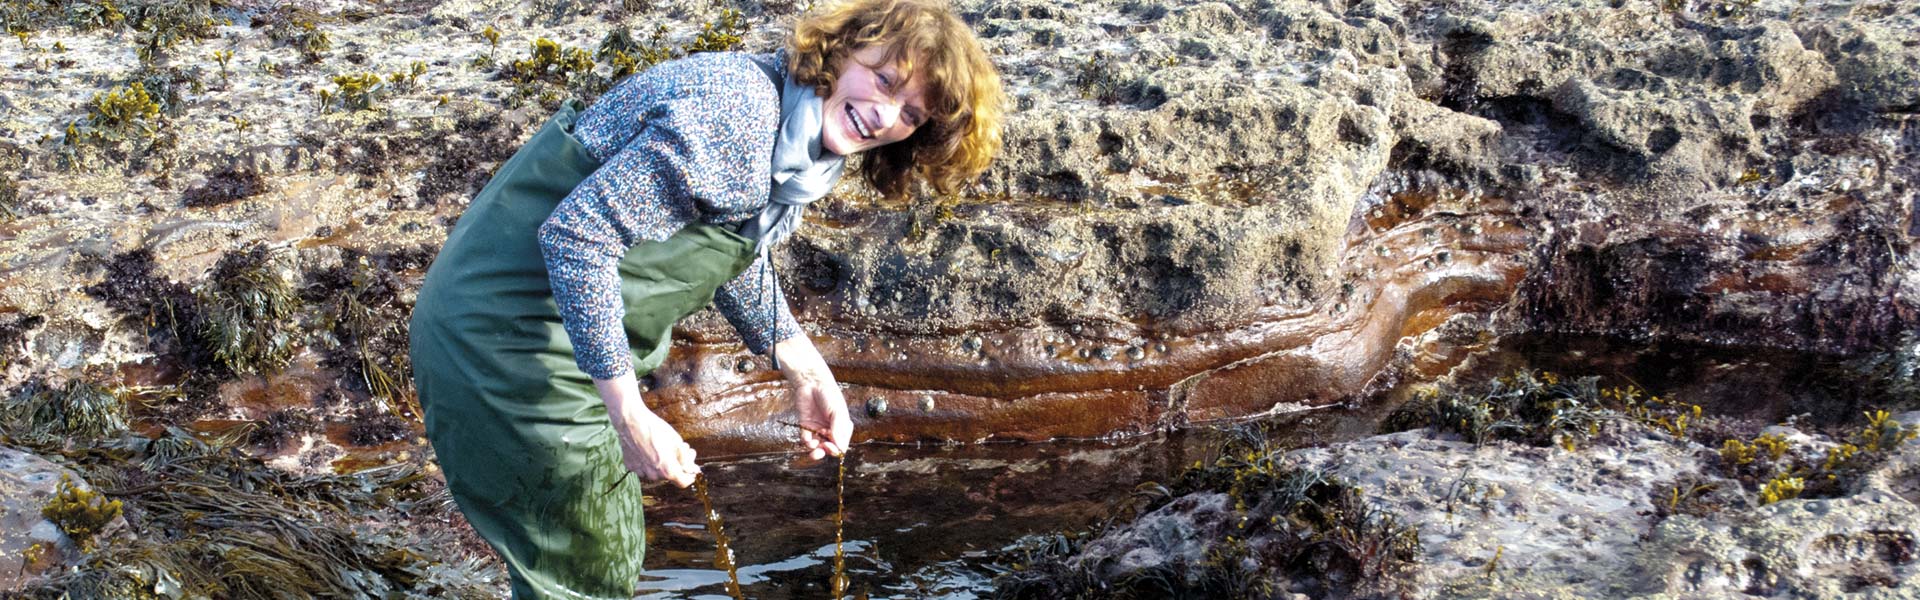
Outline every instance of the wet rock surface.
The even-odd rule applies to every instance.
[[[786,292],[844,385],[862,439],[891,441],[1089,438],[1372,399],[1398,384],[1443,376],[1503,336],[1548,333],[1837,354],[1882,352],[1914,327],[1920,167],[1920,8],[1912,1],[1244,1],[1185,3],[962,0],[954,4],[995,56],[1012,94],[1004,154],[976,185],[955,196],[883,202],[849,181],[812,210],[798,237],[777,252]],[[136,433],[161,438],[169,425],[228,441],[288,472],[352,471],[394,461],[431,466],[406,376],[404,318],[427,264],[476,191],[563,96],[591,97],[613,66],[562,86],[517,82],[500,72],[542,37],[591,52],[616,28],[686,44],[726,7],[744,11],[743,49],[770,50],[803,2],[330,1],[178,3],[207,10],[170,49],[141,51],[140,31],[72,20],[83,12],[7,13],[26,33],[0,50],[0,387],[48,378],[93,381],[127,404]],[[1568,471],[1613,474],[1532,492],[1537,508],[1492,506],[1473,536],[1423,532],[1431,571],[1464,581],[1501,555],[1488,577],[1531,581],[1540,589],[1632,573],[1671,593],[1829,593],[1830,587],[1908,585],[1911,518],[1877,530],[1848,519],[1909,514],[1917,493],[1906,471],[1881,473],[1885,492],[1771,505],[1709,520],[1677,515],[1649,528],[1640,497],[1598,488],[1691,469],[1687,452],[1650,438],[1607,450],[1502,454],[1403,434],[1303,454],[1403,491],[1394,501],[1432,527],[1434,499],[1412,479],[1356,466],[1376,455],[1418,479],[1468,464],[1512,483]],[[759,448],[787,440],[785,389],[764,358],[747,354],[722,319],[705,312],[680,326],[671,360],[642,381],[651,404],[703,448]],[[200,320],[215,268],[244,248],[264,248],[298,267],[278,274],[298,295],[294,316],[273,323],[294,352],[283,370],[239,376],[217,363]],[[1636,526],[1651,540],[1610,560],[1586,561],[1587,531]],[[92,109],[109,93],[126,100],[138,81],[154,112],[120,123]],[[1521,513],[1546,528],[1519,540],[1509,529]],[[1802,554],[1789,560],[1754,548],[1763,537]],[[352,90],[336,76],[382,77],[376,90]],[[1844,402],[1784,412],[1857,412]]]
[[[83,551],[57,524],[43,515],[43,510],[61,490],[64,480],[81,489],[93,489],[73,471],[23,450],[0,446],[0,593],[15,592],[41,574],[77,561]],[[117,519],[109,527],[118,532],[125,532],[125,519]]]
[[[1399,378],[1440,372],[1495,332],[1548,331],[1629,335],[1835,352],[1882,348],[1913,322],[1914,147],[1915,16],[1910,3],[1397,3],[1221,2],[1185,4],[959,2],[1004,72],[1013,103],[1004,155],[977,185],[959,196],[884,203],[850,182],[821,204],[780,258],[789,295],[853,397],[890,406],[861,420],[862,436],[894,440],[1101,435],[1357,398]],[[536,36],[590,49],[615,26],[686,38],[713,12],[687,2],[608,12],[550,3],[443,2],[377,6],[349,2],[311,6],[331,45],[315,62],[265,33],[293,12],[232,6],[197,48],[230,48],[225,65],[180,52],[151,64],[109,48],[106,34],[47,20],[35,43],[0,49],[19,92],[4,117],[20,208],[0,237],[6,309],[45,318],[7,375],[139,361],[168,330],[85,288],[116,276],[115,258],[151,251],[156,281],[192,286],[228,251],[258,241],[314,252],[433,250],[491,169],[547,114],[540,99],[481,63],[517,60]],[[650,377],[654,402],[694,437],[767,440],[783,435],[763,417],[784,411],[784,392],[763,359],[746,355],[722,321],[708,314],[684,324],[673,361]],[[135,79],[155,85],[165,143],[137,162],[76,151],[60,135],[94,95]],[[385,84],[375,110],[348,110],[331,97],[334,75],[405,70],[416,60],[427,67],[418,80]],[[795,6],[746,7],[745,49],[771,48]],[[478,31],[491,24],[505,36],[495,45]]]
[[[1860,593],[1899,598],[1920,590],[1913,549],[1920,522],[1912,481],[1920,447],[1909,443],[1839,497],[1741,503],[1739,491],[1717,491],[1736,501],[1711,513],[1676,513],[1670,506],[1692,501],[1699,489],[1672,489],[1713,469],[1714,449],[1651,431],[1575,451],[1499,442],[1477,445],[1424,429],[1290,451],[1284,463],[1342,478],[1364,490],[1375,506],[1418,530],[1420,553],[1406,589],[1421,598],[1515,598],[1684,596],[1827,597]],[[1074,568],[1097,573],[1099,582],[1156,572],[1175,580],[1217,566],[1222,549],[1239,543],[1257,548],[1271,542],[1258,537],[1238,539],[1248,511],[1222,492],[1198,492],[1175,499],[1123,526],[1102,533],[1063,561]],[[1295,592],[1325,593],[1278,577],[1269,593],[1239,594],[1234,597],[1288,597]],[[1781,427],[1770,430],[1811,444],[1835,444],[1831,439]],[[1286,556],[1264,556],[1261,562],[1271,568],[1292,564]],[[1920,413],[1906,413],[1900,421],[1920,422]]]

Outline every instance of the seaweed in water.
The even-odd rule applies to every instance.
[[[715,537],[715,566],[724,569],[727,573],[726,589],[729,596],[737,600],[744,597],[739,582],[736,564],[724,527],[724,521],[713,507],[706,475],[702,473],[697,475],[692,489],[705,512],[706,527],[709,533]]]
[[[355,415],[352,419],[354,423],[347,432],[348,444],[361,447],[374,446],[406,439],[412,435],[414,431],[406,422],[394,416],[387,414],[363,412]]]
[[[300,302],[287,275],[290,267],[284,255],[259,243],[251,247],[224,255],[209,276],[194,292],[204,320],[199,332],[215,359],[236,373],[259,373],[283,368],[292,357],[296,335],[292,321]]]
[[[1704,414],[1699,406],[1656,395],[1651,396],[1632,386],[1600,388],[1598,377],[1565,378],[1556,374],[1522,369],[1482,385],[1441,388],[1427,391],[1393,412],[1381,425],[1382,434],[1427,427],[1460,435],[1464,440],[1478,444],[1501,439],[1539,446],[1557,445],[1570,450],[1602,433],[1612,423],[1636,423],[1682,439],[1696,435]]]

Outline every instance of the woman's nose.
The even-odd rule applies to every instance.
[[[902,107],[897,101],[889,99],[874,103],[880,130],[891,130],[901,122]]]

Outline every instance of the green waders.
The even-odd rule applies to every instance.
[[[599,165],[570,133],[578,104],[569,102],[499,169],[460,219],[427,274],[411,319],[411,357],[427,432],[453,497],[471,524],[509,565],[514,598],[629,598],[637,585],[646,546],[641,485],[624,467],[617,437],[589,376],[577,368],[572,347],[553,298],[536,231],[564,197]],[[645,242],[629,251],[620,263],[626,329],[638,375],[651,371],[666,357],[673,324],[709,303],[716,288],[741,272],[753,259],[754,242],[719,227],[694,223],[662,242]]]

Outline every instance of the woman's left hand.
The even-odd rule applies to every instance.
[[[840,456],[845,452],[851,441],[852,425],[842,391],[823,359],[805,334],[795,336],[776,344],[774,351],[780,359],[782,370],[788,379],[801,431],[801,440],[813,459],[819,459],[829,455]]]

